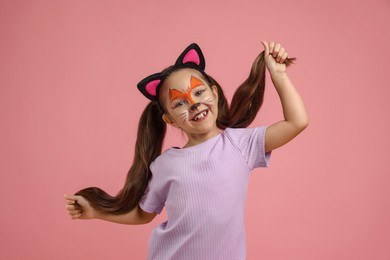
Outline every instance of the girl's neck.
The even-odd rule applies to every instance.
[[[222,132],[216,127],[214,128],[208,132],[203,134],[187,134],[188,138],[188,142],[186,144],[183,148],[186,148],[197,145],[206,141],[220,134]]]

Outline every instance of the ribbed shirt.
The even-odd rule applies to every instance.
[[[256,167],[268,167],[271,153],[265,153],[264,143],[266,126],[254,128],[228,128],[218,135],[200,144],[186,148],[169,148],[153,161],[150,166],[152,177],[145,193],[139,204],[143,211],[160,213],[165,206],[167,214],[167,220],[156,227],[153,231],[149,241],[148,260],[220,260],[244,260],[246,256],[246,238],[244,220],[244,212],[249,174]]]

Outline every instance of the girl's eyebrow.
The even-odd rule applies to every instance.
[[[191,97],[191,91],[195,88],[201,85],[203,85],[203,83],[201,80],[194,76],[191,76],[190,81],[190,85],[186,92],[181,91],[176,89],[169,89],[170,97],[171,101],[172,101],[178,98],[184,98],[189,99],[192,103],[193,101]]]

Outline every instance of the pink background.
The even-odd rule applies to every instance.
[[[0,188],[1,211],[0,219],[1,259],[145,259],[147,252],[147,242],[152,228],[165,219],[164,214],[146,226],[127,226],[98,221],[71,221],[64,208],[63,194],[72,193],[86,186],[99,186],[114,194],[121,188],[132,160],[138,118],[147,102],[135,88],[140,79],[173,63],[181,51],[191,42],[198,42],[206,55],[207,71],[221,82],[229,99],[235,88],[246,78],[253,60],[262,49],[261,40],[282,42],[290,55],[298,58],[296,65],[289,69],[289,74],[304,100],[310,115],[310,125],[301,135],[286,146],[274,151],[270,168],[256,170],[251,177],[246,212],[248,259],[285,260],[343,260],[390,259],[390,166],[389,147],[390,77],[389,68],[390,50],[390,4],[388,0],[368,1],[179,1],[21,1],[1,0],[0,5],[0,173]],[[282,118],[280,104],[272,84],[268,80],[264,107],[253,125],[270,124]],[[173,137],[182,134],[170,128],[166,146],[178,144]]]

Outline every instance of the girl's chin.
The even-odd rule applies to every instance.
[[[191,127],[193,131],[199,133],[203,134],[214,131],[218,129],[215,123],[214,123],[209,120],[204,120],[206,121],[198,122],[192,122],[192,127]]]

